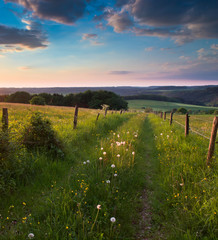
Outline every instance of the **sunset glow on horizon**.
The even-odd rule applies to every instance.
[[[107,1],[93,0],[89,1],[83,0],[52,0],[48,2],[44,0],[0,0],[0,87],[80,87],[113,86],[156,86],[173,85],[177,86],[210,85],[218,85],[218,2],[214,0],[210,1],[202,0],[186,1],[174,0],[159,0],[155,1],[147,0],[119,0]]]

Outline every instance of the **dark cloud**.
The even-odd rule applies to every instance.
[[[114,75],[126,75],[131,74],[134,72],[128,71],[110,71],[109,74]]]
[[[21,47],[12,48],[18,51],[20,50],[20,51],[24,48],[34,49],[39,48],[43,48],[47,47],[47,41],[45,34],[38,30],[38,24],[37,27],[37,31],[36,28],[32,29],[33,30],[20,29],[12,27],[8,27],[4,25],[0,25],[0,45],[7,45],[8,48],[8,45],[18,45]]]
[[[134,4],[130,4],[129,7],[131,13],[139,22],[141,24],[154,27],[154,29],[147,31],[148,35],[162,35],[171,37],[172,36],[176,37],[178,42],[183,43],[198,38],[218,38],[218,19],[217,15],[218,9],[218,1],[214,0],[209,1],[203,0],[191,0],[193,1],[185,0],[164,0],[166,1],[158,0],[153,1],[151,0],[136,0]],[[180,26],[180,31],[172,31],[160,30],[160,27],[176,27]]]
[[[128,4],[131,2],[128,0],[117,0],[116,2],[116,6],[119,7],[123,6],[124,5]]]
[[[116,0],[116,6],[121,8],[120,12],[115,11],[114,9],[109,8],[109,11],[105,11],[100,16],[96,16],[96,20],[100,21],[103,19],[108,21],[108,25],[114,27],[114,32],[121,32],[126,30],[130,30],[134,26],[133,32],[137,35],[164,37],[169,37],[175,40],[176,43],[183,44],[198,39],[218,38],[218,0],[212,0],[211,1],[205,0],[164,0]]]
[[[75,22],[84,15],[86,9],[87,3],[87,1],[83,0],[5,0],[5,2],[11,2],[16,3],[33,12],[33,16],[34,15],[42,19],[52,20],[53,21],[65,24],[72,24]]]

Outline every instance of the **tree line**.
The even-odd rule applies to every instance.
[[[87,108],[100,109],[103,104],[108,105],[110,110],[118,110],[123,109],[128,110],[128,103],[120,96],[112,92],[100,90],[101,91],[91,91],[89,90],[82,93],[74,94],[73,93],[65,95],[55,93],[53,94],[46,93],[34,94],[32,95],[27,92],[21,91],[8,95],[4,95],[0,96],[0,101],[3,102],[17,103],[21,103],[37,105],[43,105],[64,106],[73,106],[77,105],[80,107]]]

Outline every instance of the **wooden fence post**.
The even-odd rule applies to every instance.
[[[170,125],[172,125],[173,119],[173,112],[171,112],[170,119]]]
[[[96,124],[99,118],[100,114],[99,112],[96,119]]]
[[[106,106],[104,115],[105,119],[107,114],[108,109]]]
[[[166,112],[164,112],[164,122],[166,119]]]
[[[8,109],[7,108],[3,108],[2,122],[3,124],[2,125],[2,129],[3,131],[7,131],[8,129],[8,124],[9,126],[8,119]]]
[[[215,115],[213,122],[212,128],[210,141],[209,146],[207,160],[207,165],[209,166],[211,162],[212,157],[214,153],[215,147],[216,138],[218,125],[218,117],[216,116]]]
[[[120,113],[121,115],[123,111],[121,109]]]
[[[160,118],[163,118],[163,112],[160,113]]]
[[[185,135],[186,137],[189,133],[189,117],[188,113],[186,113],[186,117],[185,126]]]
[[[77,126],[78,112],[78,107],[79,106],[75,105],[75,109],[74,120],[74,128],[75,130]]]

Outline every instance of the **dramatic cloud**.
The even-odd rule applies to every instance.
[[[17,51],[21,51],[24,49],[22,48],[34,49],[39,48],[43,48],[47,47],[47,41],[46,37],[44,33],[38,29],[38,24],[34,24],[31,26],[35,26],[31,30],[21,29],[10,27],[8,27],[4,25],[0,25],[0,45],[4,45],[4,49],[1,49],[0,51],[4,52]]]
[[[201,0],[164,0],[166,1],[160,0],[116,0],[116,6],[121,8],[120,12],[114,9],[109,8],[105,8],[104,12],[100,16],[96,16],[95,19],[99,21],[103,19],[108,21],[108,25],[112,26],[115,32],[119,33],[127,30],[131,30],[134,25],[133,32],[137,35],[152,36],[170,38],[174,39],[176,43],[181,44],[179,45],[198,39],[218,38],[218,19],[217,15],[218,9],[218,1],[212,0],[213,1]]]
[[[122,12],[120,13],[116,13],[112,15],[107,19],[108,21],[108,25],[112,26],[113,27],[115,32],[119,33],[123,31],[128,30],[132,25],[133,27],[133,23],[128,13],[126,12]]]
[[[33,12],[33,15],[43,19],[51,20],[59,23],[68,24],[72,24],[75,22],[84,15],[86,9],[87,1],[83,0],[5,0],[5,2],[11,2],[16,3],[23,6],[26,9]]]
[[[114,75],[126,75],[134,73],[130,71],[112,71],[110,72],[109,73],[109,74]]]

